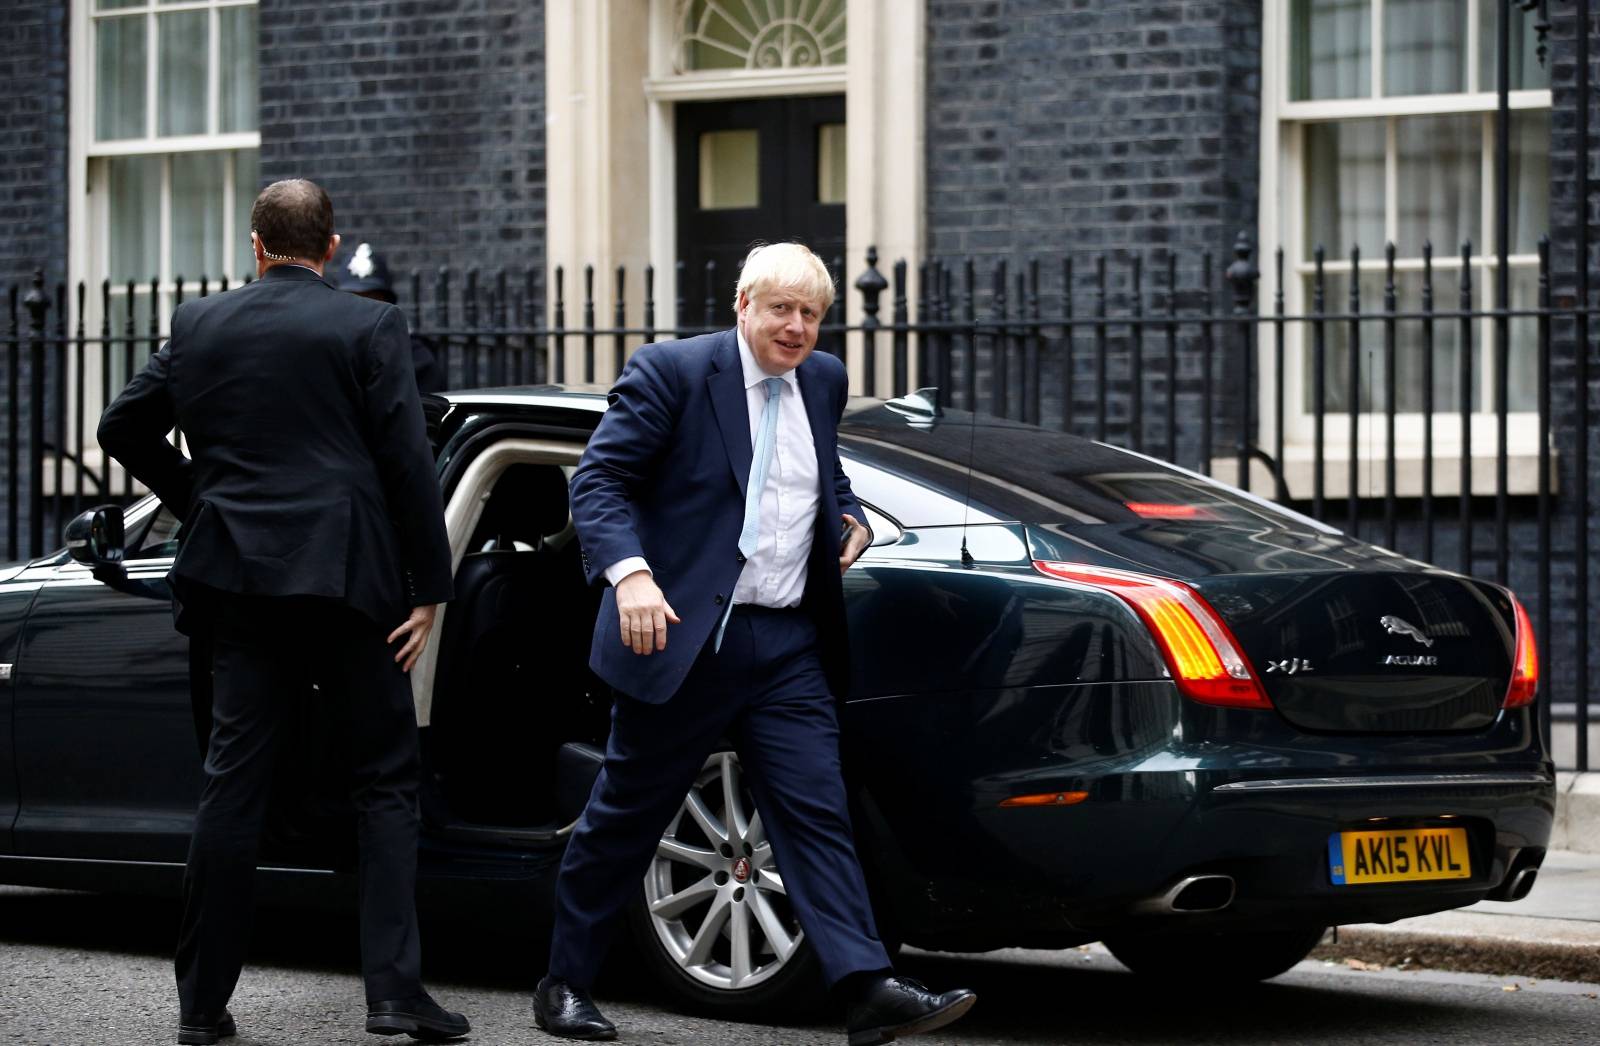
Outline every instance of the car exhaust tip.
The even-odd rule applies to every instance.
[[[1534,886],[1538,873],[1538,868],[1530,866],[1516,870],[1494,893],[1490,899],[1507,902],[1519,901],[1525,898]]]
[[[1209,874],[1186,877],[1178,881],[1161,894],[1138,904],[1135,910],[1151,914],[1194,914],[1220,911],[1230,906],[1235,898],[1236,886],[1233,877],[1227,875]]]

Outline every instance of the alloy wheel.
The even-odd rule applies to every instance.
[[[738,756],[732,752],[712,753],[662,837],[644,883],[646,905],[653,930],[669,956],[689,978],[711,988],[732,992],[752,988],[774,977],[795,955],[803,939],[760,818],[743,783]]]

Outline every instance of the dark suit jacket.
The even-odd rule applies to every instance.
[[[610,404],[572,479],[572,508],[589,580],[599,582],[606,567],[630,556],[644,556],[681,624],[668,626],[667,650],[640,657],[621,644],[614,589],[607,587],[597,616],[590,665],[601,678],[620,691],[643,702],[663,703],[675,693],[721,617],[744,564],[737,547],[753,451],[746,394],[735,332],[727,331],[642,347],[632,358],[610,392]],[[847,376],[841,361],[818,351],[797,369],[797,379],[815,444],[821,481],[820,501],[803,603],[817,623],[823,665],[835,696],[844,696],[848,677],[848,654],[839,561],[842,511],[862,520],[862,512],[838,460],[836,428],[847,400]]]
[[[402,623],[411,606],[445,602],[452,594],[450,560],[434,459],[425,434],[406,323],[396,307],[336,291],[307,268],[280,265],[244,288],[184,303],[173,315],[170,339],[101,416],[98,442],[185,521],[172,579],[181,605],[208,589],[268,596],[312,595],[339,600],[389,628]],[[179,424],[195,457],[188,461],[165,437]],[[193,623],[180,607],[179,627],[191,632]]]

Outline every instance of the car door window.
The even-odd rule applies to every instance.
[[[176,556],[181,521],[163,505],[154,514],[149,523],[144,526],[136,541],[131,542],[125,553],[126,560],[168,558]]]
[[[870,527],[873,536],[870,545],[874,547],[897,544],[905,534],[900,524],[869,504],[861,502],[866,524]]]

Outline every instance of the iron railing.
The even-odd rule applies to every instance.
[[[1154,455],[1253,489],[1405,555],[1510,584],[1531,607],[1541,644],[1544,723],[1564,767],[1589,768],[1590,564],[1585,549],[1591,485],[1581,450],[1590,439],[1586,355],[1588,307],[1552,304],[1549,244],[1539,244],[1536,301],[1517,308],[1483,307],[1479,273],[1494,273],[1494,263],[1463,246],[1442,274],[1427,250],[1415,300],[1401,300],[1393,248],[1376,267],[1352,253],[1350,272],[1381,278],[1380,302],[1365,301],[1358,278],[1333,302],[1321,250],[1306,281],[1307,309],[1288,311],[1284,252],[1273,255],[1274,292],[1263,308],[1256,301],[1260,275],[1242,235],[1225,269],[1208,253],[1031,258],[1020,264],[929,258],[912,269],[902,260],[883,276],[874,250],[827,315],[818,346],[847,360],[857,393],[893,397],[926,386],[943,405],[1026,421]],[[163,339],[159,310],[134,311],[135,293],[160,301],[160,284],[46,289],[38,276],[25,296],[12,287],[6,338],[5,540],[8,559],[43,554],[71,516],[96,503],[131,499],[138,488],[93,446],[93,418]],[[727,300],[657,302],[653,271],[608,273],[606,302],[598,299],[594,269],[583,270],[573,297],[566,272],[557,268],[546,283],[539,272],[413,273],[401,284],[413,330],[434,347],[451,387],[535,383],[561,376],[574,383],[609,381],[638,344],[731,325]],[[1535,396],[1512,405],[1513,354],[1519,354]],[[201,279],[166,300],[227,289]],[[1552,345],[1561,350],[1560,384],[1552,379]],[[1399,434],[1402,424],[1421,434],[1412,446]],[[1305,379],[1287,378],[1294,361]]]

